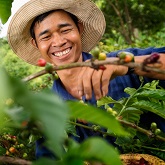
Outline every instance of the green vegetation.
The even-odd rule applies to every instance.
[[[43,69],[26,63],[18,58],[9,47],[6,38],[0,38],[0,58],[1,62],[0,73],[1,77],[0,86],[0,156],[5,155],[30,161],[34,164],[53,164],[62,165],[71,164],[82,165],[84,161],[100,161],[106,164],[111,164],[120,165],[121,162],[119,158],[120,152],[102,138],[90,138],[86,140],[80,145],[68,137],[68,133],[75,134],[75,118],[80,118],[92,123],[91,127],[86,128],[102,133],[103,137],[112,136],[117,137],[116,143],[122,147],[125,153],[149,153],[165,160],[165,153],[164,148],[165,144],[164,133],[159,129],[154,121],[147,128],[140,124],[140,115],[144,113],[152,112],[160,116],[165,119],[165,114],[164,110],[165,104],[165,89],[160,88],[157,81],[143,85],[143,80],[141,80],[142,84],[139,89],[126,88],[125,92],[129,94],[129,98],[123,98],[117,101],[109,97],[102,98],[98,103],[98,107],[94,107],[80,102],[68,102],[64,103],[57,95],[51,92],[50,88],[52,84],[51,74],[49,74],[39,77],[25,84],[20,80],[31,74]],[[107,21],[107,27],[106,32],[100,44],[104,51],[109,52],[130,47],[136,47],[145,48],[151,46],[159,47],[164,46],[165,40],[164,13],[163,8],[165,2],[157,0],[140,2],[136,0],[127,0],[127,6],[124,0],[119,1],[99,0],[97,2],[100,7],[105,13]],[[45,145],[60,158],[58,161],[46,159],[46,158],[36,161],[34,156],[35,140],[43,135],[49,140]],[[129,20],[131,20],[131,27],[137,28],[138,35],[129,31]],[[4,15],[0,12],[1,19],[5,22],[10,14],[7,10]],[[9,1],[3,0],[0,4],[11,6]],[[114,9],[120,10],[121,17],[115,12]],[[98,108],[103,105],[107,111],[103,111]],[[108,107],[111,103],[115,104],[113,108]],[[104,127],[107,131],[100,130],[100,126]],[[124,15],[127,8],[130,14]],[[127,30],[126,36],[121,32]],[[120,19],[123,18],[123,25]],[[143,21],[138,19],[143,17]]]

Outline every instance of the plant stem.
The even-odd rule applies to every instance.
[[[165,152],[165,150],[164,149],[156,148],[145,146],[139,146],[142,148],[152,150],[156,151]]]
[[[82,124],[71,121],[69,121],[69,123],[74,125],[88,129],[93,130],[94,131],[92,127],[90,126],[89,126]],[[104,135],[111,136],[112,136],[112,134],[99,130],[96,131]],[[113,135],[113,137],[114,137],[114,136]]]
[[[142,70],[149,71],[153,71],[158,73],[165,74],[165,70],[163,70],[149,66],[148,66],[141,64],[132,62],[126,63],[124,63],[119,60],[109,61],[104,60],[102,61],[96,61],[82,62],[78,62],[64,65],[58,66],[54,66],[52,70],[53,71],[61,70],[66,69],[78,67],[89,67],[93,68],[98,69],[98,66],[103,65],[110,65],[108,64],[117,65],[122,65],[134,68],[140,68]],[[33,79],[48,73],[51,73],[49,72],[44,69],[36,73],[31,75],[24,78],[23,81],[29,81]]]
[[[148,137],[157,139],[163,141],[165,141],[165,138],[158,135],[156,135],[149,130],[144,129],[132,123],[122,120],[118,120],[120,123],[127,126],[137,130],[138,131],[147,135]],[[71,121],[69,121],[69,123],[75,125],[88,129],[92,130],[94,129],[90,126],[85,125]],[[96,131],[104,135],[111,136],[115,137],[115,135],[110,134],[106,132],[100,131],[102,130],[98,130]]]
[[[130,97],[127,98],[127,99],[121,110],[117,116],[120,117],[122,113],[126,107],[126,106],[128,103],[133,97],[141,88],[143,84],[142,82],[140,86]]]
[[[135,129],[140,132],[146,134],[148,137],[157,139],[163,141],[165,141],[165,138],[158,135],[156,135],[149,130],[144,129],[132,123],[122,120],[117,119],[119,120],[118,121],[122,124]]]

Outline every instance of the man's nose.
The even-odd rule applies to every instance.
[[[63,46],[66,42],[66,39],[62,36],[59,34],[54,34],[52,38],[52,41],[51,46],[55,47],[59,47]]]

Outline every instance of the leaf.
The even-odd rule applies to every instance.
[[[135,97],[140,97],[138,98],[144,97],[153,98],[161,100],[165,100],[165,90],[161,89],[156,89],[152,90],[145,90],[139,93],[137,93],[136,92]]]
[[[121,115],[123,119],[132,123],[138,123],[140,119],[140,115],[144,112],[142,111],[141,111],[135,107],[127,107],[121,114]]]
[[[132,143],[134,142],[132,137],[117,137],[115,143],[123,148],[121,149],[124,150],[125,153],[125,150],[130,150],[131,148],[132,146],[133,148],[133,144]]]
[[[24,107],[13,106],[15,107],[10,108],[10,109],[5,111],[12,120],[16,122],[21,124],[23,121],[27,121],[29,118],[29,113],[22,108]]]
[[[78,136],[76,132],[76,129],[74,125],[70,123],[66,123],[66,128],[65,129],[67,133],[67,134],[71,134],[75,136]]]
[[[163,118],[165,118],[165,107],[157,103],[146,100],[138,100],[140,101],[136,102],[131,106],[135,106],[137,108],[146,110],[154,113],[158,115]]]
[[[0,3],[0,18],[3,24],[5,24],[7,21],[11,14],[11,9],[13,0],[1,0]]]
[[[119,157],[119,152],[111,145],[106,141],[101,138],[97,137],[92,137],[90,138],[89,138],[82,143],[81,143],[79,147],[69,151],[66,156],[67,156],[68,161],[71,157],[75,156],[73,157],[76,158],[83,158],[84,160],[91,161],[101,161],[101,162],[106,164],[107,165],[122,165],[121,161]]]
[[[152,89],[156,89],[157,88],[159,84],[159,80],[154,80],[151,82],[147,83],[142,87],[145,88]]]
[[[124,89],[124,93],[125,92],[131,96],[132,95],[137,91],[137,89],[128,87]]]
[[[108,104],[115,104],[113,103],[118,104],[122,104],[120,102],[115,100],[110,97],[106,97],[108,96],[104,97],[97,101],[97,106],[100,107],[103,105]]]
[[[43,91],[35,93],[27,89],[24,83],[19,80],[15,79],[16,78],[9,77],[9,81],[10,90],[11,94],[16,102],[23,107],[26,112],[31,114],[31,120],[32,118],[35,122],[40,121],[42,127],[39,128],[43,133],[46,138],[47,138],[51,145],[47,147],[53,150],[57,156],[61,156],[63,153],[62,142],[64,135],[65,126],[69,116],[69,109],[65,103],[57,96],[51,91]]]
[[[34,94],[27,98],[28,104],[25,105],[26,109],[31,111],[32,115],[36,121],[37,120],[38,120],[42,122],[43,129],[42,127],[41,129],[45,135],[48,139],[50,144],[51,149],[58,155],[56,156],[61,156],[63,150],[61,147],[63,141],[65,126],[66,126],[66,122],[69,116],[69,110],[65,103],[61,100],[53,93],[49,91],[50,92],[40,92],[34,95]],[[30,102],[33,104],[30,104],[30,106],[28,102]]]
[[[122,128],[120,124],[115,118],[115,117],[109,114],[105,111],[96,107],[90,105],[86,105],[82,103],[78,102],[73,102],[69,101],[67,104],[69,105],[71,111],[70,116],[72,118],[79,118],[95,124],[97,124],[101,126],[109,129],[113,132],[118,135],[128,135]]]

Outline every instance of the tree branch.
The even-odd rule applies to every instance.
[[[119,122],[124,125],[132,128],[135,129],[140,132],[147,135],[148,137],[157,139],[163,141],[165,141],[165,138],[158,135],[155,135],[152,131],[144,129],[138,126],[133,123],[130,123],[130,122],[118,119]]]
[[[165,138],[161,136],[157,135],[155,135],[152,131],[148,130],[145,129],[140,127],[133,123],[128,122],[120,119],[117,119],[121,124],[132,128],[137,130],[137,131],[142,133],[146,135],[150,138],[154,138],[158,140],[163,141],[165,142]],[[85,125],[71,121],[69,121],[70,124],[77,125],[77,126],[92,130],[94,129],[90,126]],[[116,136],[108,133],[109,132],[104,132],[100,130],[97,130],[97,132],[99,132],[103,134],[103,135],[114,136]]]
[[[128,63],[124,63],[119,60],[116,60],[112,61],[98,61],[90,62],[92,61],[86,62],[80,62],[74,63],[58,66],[54,66],[52,69],[52,71],[54,71],[68,69],[78,67],[87,67],[96,68],[101,65],[111,65],[109,64],[116,65],[122,65],[134,68],[138,68],[142,70],[149,71],[151,71],[156,72],[161,74],[165,74],[165,70],[161,70],[161,69],[145,65],[137,63],[132,62]],[[24,78],[22,80],[25,82],[29,81],[33,79],[48,73],[49,73],[51,72],[44,70],[46,69],[44,69],[40,71]]]
[[[23,159],[10,157],[8,156],[0,156],[0,163],[3,163],[7,164],[5,163],[9,164],[22,165],[32,165],[32,163],[33,162],[29,161]]]

